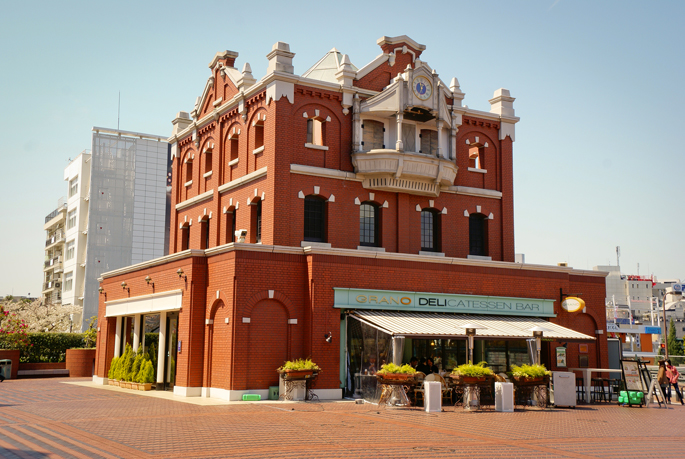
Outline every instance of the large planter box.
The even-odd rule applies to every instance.
[[[69,369],[69,377],[92,377],[94,366],[96,349],[66,349],[66,369]]]
[[[8,359],[12,360],[11,379],[17,379],[18,375],[20,354],[20,350],[0,350],[0,360]]]

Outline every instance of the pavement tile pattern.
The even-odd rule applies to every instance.
[[[224,458],[413,458],[588,458],[683,458],[685,435],[682,431],[685,408],[675,404],[665,408],[625,408],[612,404],[580,406],[576,409],[530,409],[507,413],[488,411],[469,413],[447,406],[442,413],[426,413],[419,409],[380,409],[374,405],[347,403],[283,403],[263,402],[202,406],[130,393],[66,384],[76,378],[8,380],[0,385],[0,458]]]

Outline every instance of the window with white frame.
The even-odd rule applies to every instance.
[[[66,247],[66,260],[70,260],[74,257],[75,251],[75,240],[72,240],[67,242]]]
[[[70,211],[69,210],[67,217],[67,229],[70,229],[76,226],[76,215],[77,211],[78,210],[74,209]]]
[[[69,197],[71,197],[77,194],[78,192],[78,177],[76,177],[69,181]]]
[[[64,278],[63,291],[71,291],[73,286],[73,272],[70,272],[65,274]]]

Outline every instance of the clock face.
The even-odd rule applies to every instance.
[[[413,85],[413,90],[416,97],[424,101],[431,97],[432,91],[432,85],[430,81],[426,78],[422,76],[414,78]]]

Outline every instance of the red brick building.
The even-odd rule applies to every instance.
[[[338,398],[355,388],[351,376],[368,368],[370,358],[389,361],[388,337],[405,336],[404,360],[413,354],[432,354],[446,370],[465,358],[466,331],[458,326],[475,321],[479,324],[474,352],[506,369],[523,358],[527,329],[544,321],[553,340],[542,343],[543,362],[556,369],[555,348],[565,346],[568,367],[606,365],[605,273],[514,263],[513,171],[514,99],[505,88],[496,90],[488,112],[462,106],[464,95],[455,77],[448,86],[420,56],[426,47],[405,36],[378,39],[382,54],[360,69],[351,64],[349,57],[333,49],[301,76],[295,74],[290,46],[279,41],[268,55],[268,73],[257,82],[248,64],[237,70],[235,51],[218,52],[209,65],[211,74],[192,112],[177,114],[172,135],[173,180],[170,255],[102,275],[96,381],[105,382],[111,358],[120,353],[124,343],[142,344],[144,316],[160,315],[158,388],[173,387],[178,394],[236,399],[247,392],[266,394],[268,387],[279,383],[275,369],[287,359],[310,357],[324,369],[315,385],[321,398]],[[582,295],[586,307],[570,313],[560,305],[565,295]],[[367,327],[379,331],[374,342],[361,335]],[[450,329],[438,329],[440,320],[450,320]],[[579,342],[589,343],[587,354],[580,352]]]

